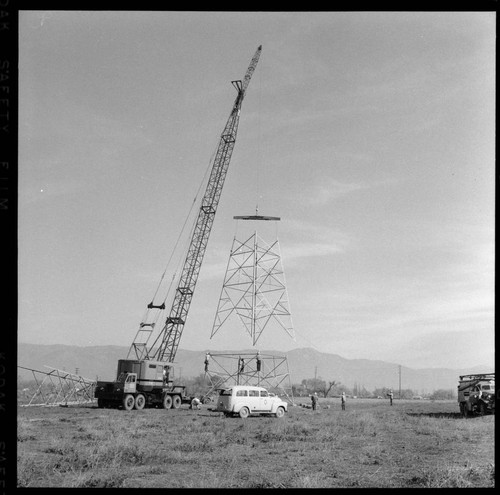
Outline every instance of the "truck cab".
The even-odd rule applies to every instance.
[[[482,415],[490,413],[495,413],[495,373],[489,373],[487,374],[466,375],[460,376],[458,388],[458,401],[461,413],[464,417],[469,415],[478,414]]]
[[[116,382],[122,384],[123,388],[122,389],[124,393],[135,394],[137,390],[137,373],[124,373],[126,372],[120,374],[117,378]]]

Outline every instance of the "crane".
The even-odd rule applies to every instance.
[[[240,115],[240,110],[247,88],[260,56],[262,46],[259,46],[248,68],[243,80],[231,81],[237,92],[237,96],[226,124],[220,138],[206,189],[201,204],[190,243],[169,315],[166,319],[164,327],[154,341],[152,345],[148,347],[148,342],[152,332],[144,327],[140,327],[137,337],[132,344],[129,352],[131,356],[133,351],[138,359],[154,359],[158,361],[164,361],[173,362],[175,357],[192,299],[214,219],[235,144]],[[141,332],[146,332],[146,339],[140,339]],[[154,308],[152,301],[147,307]]]
[[[119,360],[117,376],[117,380],[124,384],[123,388],[111,387],[108,382],[97,383],[96,396],[102,405],[107,405],[120,403],[127,409],[144,407],[144,404],[156,404],[159,400],[164,401],[164,407],[169,408],[169,394],[165,392],[165,379],[160,392],[155,388],[160,368],[167,369],[173,364],[192,300],[198,277],[224,184],[236,140],[242,102],[261,53],[262,44],[257,49],[242,80],[231,81],[237,92],[229,117],[220,137],[206,188],[201,203],[169,314],[162,329],[151,344],[149,342],[154,331],[154,323],[141,323],[128,352],[127,360]],[[153,301],[148,304],[148,309],[165,310],[165,304],[155,305]],[[119,396],[125,394],[127,388],[129,392],[123,400]],[[150,388],[141,391],[141,385]],[[121,390],[121,394],[116,395],[116,389]]]

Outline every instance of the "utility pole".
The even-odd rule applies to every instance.
[[[400,364],[399,366],[399,399],[401,399],[401,368],[402,368]]]

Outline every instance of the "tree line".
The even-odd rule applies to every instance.
[[[434,400],[457,399],[456,391],[452,389],[447,390],[443,389],[436,390],[424,396],[409,388],[400,390],[389,387],[380,387],[370,391],[366,389],[363,385],[354,384],[354,387],[349,387],[335,380],[329,381],[324,380],[320,377],[314,378],[303,379],[300,384],[292,384],[292,391],[294,396],[307,396],[316,393],[324,398],[331,397],[337,397],[344,393],[348,396],[362,398],[386,398],[391,389],[395,398],[407,399],[418,398],[426,398]]]

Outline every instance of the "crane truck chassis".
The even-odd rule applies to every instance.
[[[458,388],[458,401],[461,413],[464,417],[476,414],[482,415],[495,413],[495,373],[488,373],[486,374],[473,374],[460,376]]]
[[[122,408],[126,410],[141,409],[148,407],[158,407],[166,409],[172,408],[176,409],[180,407],[182,403],[190,403],[192,398],[185,396],[185,386],[174,385],[169,378],[171,364],[163,361],[122,359],[118,361],[117,377],[115,381],[97,381],[94,394],[99,408]]]

